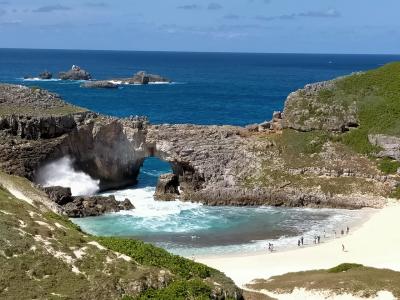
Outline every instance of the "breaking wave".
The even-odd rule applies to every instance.
[[[72,196],[93,195],[99,191],[99,181],[92,178],[87,174],[81,171],[78,171],[73,168],[73,160],[69,157],[64,157],[48,164],[39,169],[35,178],[37,183],[45,187],[54,186],[58,186],[67,187],[71,188]]]

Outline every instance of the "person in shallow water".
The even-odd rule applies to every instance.
[[[301,240],[301,245],[304,245],[304,237],[302,236],[300,240]]]
[[[350,230],[348,226],[347,226],[346,230],[346,234],[349,234],[349,230]]]
[[[298,246],[299,248],[301,244],[301,240],[299,238],[298,242]]]

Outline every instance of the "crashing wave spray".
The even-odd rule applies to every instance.
[[[45,187],[52,186],[59,186],[72,188],[71,189],[72,196],[92,195],[99,191],[99,180],[95,180],[85,173],[80,171],[76,171],[73,167],[73,160],[69,157],[64,157],[46,165],[39,169],[36,178],[36,182],[41,185]]]

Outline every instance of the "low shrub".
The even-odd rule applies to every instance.
[[[176,255],[171,254],[165,250],[143,242],[138,240],[117,238],[113,237],[100,237],[98,239],[99,243],[111,250],[119,252],[129,256],[138,263],[168,269],[173,273],[185,279],[189,279],[198,277],[203,279],[209,277],[214,270],[204,265]]]
[[[360,264],[350,263],[344,263],[342,264],[341,264],[328,270],[329,273],[336,273],[345,272],[351,269],[362,267],[364,266]]]

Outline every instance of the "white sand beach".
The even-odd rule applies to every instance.
[[[400,203],[392,202],[374,214],[358,228],[348,235],[324,242],[319,245],[281,252],[265,253],[207,257],[195,257],[196,261],[206,264],[223,272],[234,280],[237,285],[242,287],[254,279],[261,278],[266,279],[272,276],[301,271],[330,268],[345,262],[358,263],[368,266],[380,268],[387,268],[400,271]],[[342,251],[342,243],[345,247],[346,251]]]

